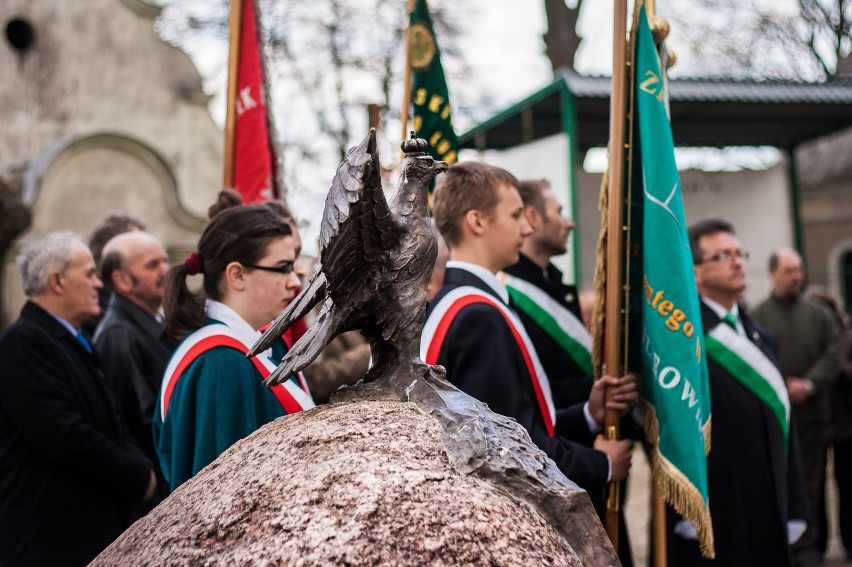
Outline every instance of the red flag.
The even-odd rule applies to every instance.
[[[232,46],[231,56],[237,58],[237,64],[230,66],[231,72],[236,71],[236,91],[229,103],[228,112],[235,113],[233,132],[233,157],[226,155],[226,162],[231,159],[233,188],[241,195],[245,204],[257,203],[280,197],[276,181],[276,162],[271,127],[268,116],[267,91],[255,9],[254,0],[242,0],[238,48],[237,54]],[[226,187],[229,182],[226,163]]]

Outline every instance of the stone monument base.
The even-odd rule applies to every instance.
[[[427,377],[410,385],[403,394],[418,401],[384,399],[335,403],[276,420],[236,444],[129,529],[91,564],[96,566],[163,565],[515,565],[619,565],[587,495],[555,470],[555,465],[533,446],[524,450],[543,467],[531,471],[529,458],[512,446],[514,435],[502,438],[494,433],[504,429],[526,436],[518,424],[495,414],[444,382]],[[395,389],[366,384],[343,391],[344,398],[382,397]],[[448,393],[453,399],[453,411],[442,401]],[[474,454],[487,444],[486,454]],[[457,414],[459,402],[467,408]]]

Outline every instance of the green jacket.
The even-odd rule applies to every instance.
[[[798,297],[782,299],[771,296],[749,312],[753,318],[776,336],[782,364],[782,370],[785,377],[797,377],[811,380],[817,390],[803,405],[797,407],[799,423],[814,420],[825,420],[827,415],[827,393],[839,374],[841,363],[841,340],[838,327],[831,315],[826,309],[812,302]]]
[[[192,362],[180,376],[171,394],[166,419],[162,418],[161,406],[163,397],[159,395],[153,421],[154,441],[164,475],[173,490],[196,474],[237,441],[249,435],[260,427],[287,413],[270,390],[263,385],[261,376],[252,363],[239,351],[233,348],[219,346],[205,352]],[[271,358],[277,364],[288,351],[282,340],[273,345]],[[208,324],[218,322],[208,318]]]

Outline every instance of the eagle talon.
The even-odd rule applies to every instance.
[[[280,384],[276,378],[272,376],[270,376],[270,377],[264,380],[263,385],[268,388],[276,385]]]

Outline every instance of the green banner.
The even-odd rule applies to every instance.
[[[428,152],[433,158],[450,163],[457,163],[459,146],[458,139],[454,131],[448,90],[433,27],[426,0],[418,0],[410,15],[409,24],[410,59],[413,79],[412,86],[413,128],[419,137],[427,140],[429,144]]]
[[[633,215],[641,214],[641,252],[642,258],[641,305],[642,329],[641,358],[643,395],[646,401],[646,432],[657,456],[654,468],[655,480],[666,501],[696,529],[702,553],[709,558],[715,556],[708,498],[706,455],[708,451],[711,419],[709,385],[700,308],[683,208],[679,175],[675,162],[673,138],[667,108],[666,83],[644,6],[642,4],[634,25],[633,146],[632,200],[641,200],[641,206]]]

